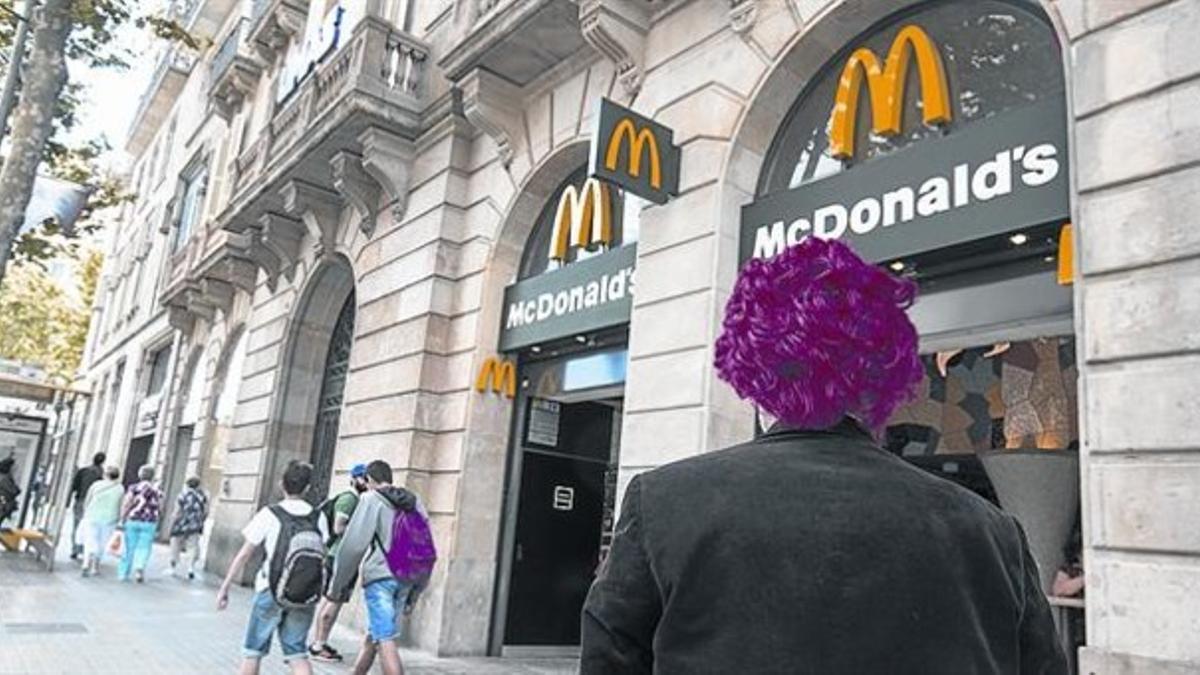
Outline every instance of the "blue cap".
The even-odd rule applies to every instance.
[[[358,463],[353,466],[350,471],[351,477],[358,478],[365,477],[367,473],[367,468],[366,464]]]

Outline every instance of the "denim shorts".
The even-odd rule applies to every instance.
[[[314,615],[314,607],[296,608],[282,608],[275,600],[268,589],[255,594],[244,643],[243,655],[248,658],[261,658],[269,652],[273,633],[277,632],[283,655],[285,661],[307,658],[307,637]]]
[[[379,579],[364,586],[363,594],[368,616],[368,633],[372,641],[377,643],[396,639],[400,634],[398,624],[412,587],[411,585],[394,579]]]

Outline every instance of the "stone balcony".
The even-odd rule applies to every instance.
[[[256,86],[263,72],[263,67],[246,37],[246,18],[236,23],[232,30],[224,37],[213,59],[210,70],[209,99],[215,113],[227,122],[235,116],[248,97],[252,97]]]
[[[168,311],[168,321],[176,328],[187,331],[196,317],[212,321],[218,310],[228,314],[232,306],[235,289],[252,293],[256,284],[258,271],[249,254],[249,242],[245,236],[221,230],[215,223],[210,223],[168,259],[159,301]]]
[[[147,88],[143,93],[131,124],[125,150],[135,156],[140,155],[154,137],[155,133],[170,112],[195,64],[195,55],[183,45],[172,45],[161,52]]]
[[[588,48],[580,29],[580,8],[570,0],[456,0],[455,14],[456,20],[454,45],[439,59],[438,64],[450,80],[457,82],[476,68],[483,68],[519,87],[524,86],[563,61]]]
[[[168,17],[176,21],[191,34],[198,37],[212,38],[232,9],[237,5],[240,0],[173,0],[168,11]]]
[[[173,321],[181,327],[197,317],[211,318],[218,309],[227,309],[234,289],[252,290],[260,269],[272,288],[280,275],[287,275],[302,256],[306,234],[317,249],[331,249],[344,207],[351,206],[360,229],[370,237],[382,207],[401,214],[405,207],[414,140],[423,128],[428,86],[428,46],[376,16],[367,15],[329,57],[319,63],[278,106],[263,132],[236,158],[230,175],[232,199],[204,234],[195,236],[171,262],[169,276],[159,300],[171,309]]]

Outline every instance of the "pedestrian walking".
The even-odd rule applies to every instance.
[[[77,560],[83,554],[84,543],[80,538],[79,531],[83,519],[85,498],[92,484],[102,479],[104,474],[103,466],[106,459],[105,453],[99,452],[94,455],[90,465],[77,469],[73,476],[71,486],[68,497],[71,502],[73,513],[72,545],[70,559]]]
[[[18,509],[18,498],[21,491],[13,477],[15,462],[12,456],[0,460],[0,526],[3,526],[5,521]]]
[[[119,481],[120,471],[116,466],[109,466],[104,471],[104,477],[90,486],[83,502],[84,506],[82,518],[83,526],[84,560],[82,567],[82,577],[98,575],[101,561],[119,519],[124,492],[123,487]]]
[[[877,439],[892,412],[909,397],[922,377],[915,329],[905,312],[915,299],[915,284],[862,261],[843,243],[810,238],[771,259],[750,261],[742,270],[728,302],[714,357],[718,375],[775,422],[763,436],[746,444],[673,463],[635,477],[627,487],[612,547],[587,597],[582,616],[582,674],[653,673],[659,674],[776,673],[1066,674],[1066,665],[1025,536],[1017,520],[967,490],[928,474],[880,448]]]
[[[343,656],[327,642],[343,604],[349,600],[349,595],[335,596],[329,595],[329,585],[332,581],[334,560],[340,547],[341,538],[358,503],[360,495],[367,491],[366,465],[359,463],[352,467],[350,473],[350,488],[324,501],[319,508],[328,533],[326,541],[327,554],[325,560],[327,586],[316,611],[313,627],[313,641],[309,648],[309,655],[316,660],[331,662],[342,662]],[[347,587],[352,588],[355,582],[353,578]]]
[[[281,478],[285,499],[259,510],[242,531],[244,543],[230,564],[217,596],[217,610],[227,609],[229,589],[244,567],[260,548],[265,549],[265,559],[255,578],[255,593],[243,645],[243,661],[239,672],[243,675],[257,675],[261,660],[269,651],[273,635],[277,634],[284,660],[294,675],[306,675],[312,672],[306,644],[317,601],[321,593],[325,551],[318,512],[303,498],[311,483],[313,470],[309,463],[291,462]]]
[[[399,622],[402,616],[410,613],[428,582],[436,557],[427,519],[416,496],[408,490],[392,485],[393,475],[390,465],[380,459],[368,464],[366,470],[369,491],[363,495],[342,537],[341,545],[335,559],[333,581],[329,584],[332,597],[347,597],[357,573],[361,575],[368,629],[354,665],[354,673],[364,675],[369,672],[378,653],[385,675],[402,675],[403,665],[395,640],[400,637]]]
[[[131,574],[138,583],[144,582],[146,568],[149,561],[159,518],[162,499],[162,493],[153,482],[155,471],[152,465],[143,465],[138,471],[139,481],[129,487],[125,496],[118,528],[122,531],[124,539],[124,549],[118,568],[118,580],[127,581]]]
[[[185,552],[190,552],[190,560],[188,564],[187,578],[193,581],[200,556],[200,540],[208,514],[209,504],[209,497],[201,488],[201,480],[194,476],[187,479],[185,486],[176,500],[176,511],[170,531],[171,543],[170,568],[172,577],[176,576],[181,555]]]

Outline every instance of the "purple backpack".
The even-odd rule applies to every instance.
[[[436,551],[431,530],[427,519],[416,509],[406,511],[401,509],[396,511],[393,521],[391,545],[388,549],[385,557],[389,568],[393,576],[400,581],[413,584],[424,583],[430,576],[437,559]]]

